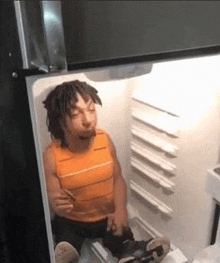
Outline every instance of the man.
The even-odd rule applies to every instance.
[[[50,92],[43,103],[47,111],[47,121],[48,129],[51,134],[52,142],[45,151],[44,158],[45,173],[49,199],[50,204],[55,215],[53,225],[56,238],[56,246],[55,251],[56,263],[78,262],[81,247],[83,242],[86,237],[102,237],[104,245],[119,259],[118,263],[131,262],[160,262],[168,252],[170,247],[169,241],[165,238],[159,237],[149,241],[135,241],[132,232],[128,225],[127,204],[127,192],[126,185],[122,176],[119,162],[116,155],[116,151],[112,140],[106,132],[97,128],[97,118],[95,104],[97,103],[101,105],[101,101],[95,89],[86,83],[75,80],[75,81],[63,83]]]

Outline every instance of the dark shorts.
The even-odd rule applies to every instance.
[[[120,250],[122,243],[126,240],[134,240],[133,234],[130,228],[128,227],[125,228],[122,236],[114,236],[112,232],[110,231],[107,232],[107,218],[103,220],[93,223],[88,223],[73,221],[59,216],[55,216],[52,223],[53,234],[55,234],[55,242],[58,243],[62,241],[66,241],[75,247],[80,255],[80,251],[85,238],[102,238],[104,246],[108,248],[112,253],[116,257],[120,255]]]

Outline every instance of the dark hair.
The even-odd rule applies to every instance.
[[[78,100],[77,95],[77,91],[81,95],[84,100],[87,101],[91,98],[93,102],[102,105],[102,103],[97,93],[98,93],[96,89],[85,82],[81,82],[78,80],[74,80],[76,81],[65,82],[60,85],[56,86],[47,96],[43,103],[47,111],[47,118],[46,123],[52,139],[57,139],[61,140],[61,145],[66,147],[65,137],[64,132],[62,128],[62,122],[65,126],[65,119],[66,115],[70,115],[70,111],[72,107]]]

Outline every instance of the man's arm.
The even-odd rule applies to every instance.
[[[44,165],[45,175],[47,188],[49,199],[50,204],[54,213],[62,217],[66,217],[69,213],[73,207],[69,200],[70,200],[70,198],[61,188],[60,183],[56,175],[56,171],[55,167],[54,158],[50,147],[48,147],[44,153],[43,159]]]
[[[114,188],[115,194],[115,212],[114,214],[109,216],[108,225],[108,230],[112,229],[113,230],[115,235],[121,235],[124,227],[128,226],[127,203],[127,187],[121,173],[121,169],[120,164],[117,157],[115,147],[112,141],[108,135],[109,146],[110,150],[114,163],[114,175],[115,181],[114,179],[114,184],[115,190]]]

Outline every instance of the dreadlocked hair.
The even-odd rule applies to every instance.
[[[62,128],[63,124],[65,125],[65,116],[70,115],[70,111],[72,107],[78,101],[77,94],[78,92],[86,102],[90,99],[97,104],[102,105],[101,100],[97,94],[98,93],[96,89],[85,82],[81,82],[78,80],[74,80],[76,81],[65,82],[60,85],[56,86],[47,96],[43,103],[47,111],[47,118],[46,123],[52,139],[59,139],[61,142],[61,146],[67,146],[66,144],[64,132]]]

